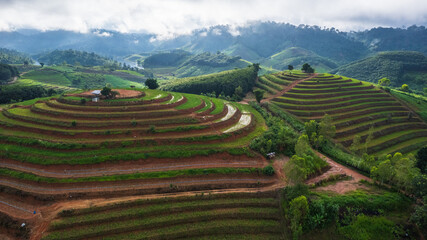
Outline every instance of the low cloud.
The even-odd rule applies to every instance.
[[[182,34],[189,34],[193,29],[206,28],[216,25],[229,25],[231,29],[255,21],[268,21],[285,22],[297,25],[301,24],[314,25],[322,27],[334,27],[343,31],[368,29],[376,26],[397,27],[427,24],[427,1],[423,0],[392,1],[386,0],[355,0],[307,0],[295,1],[271,0],[267,1],[255,0],[217,0],[213,1],[205,0],[146,0],[142,1],[134,0],[111,1],[103,0],[68,0],[56,1],[34,0],[0,0],[0,31],[10,31],[23,28],[46,30],[54,30],[61,29],[82,32],[87,32],[93,29],[104,29],[122,32],[145,32],[157,35],[156,39],[170,38]],[[108,37],[109,32],[101,32],[104,36]],[[239,33],[231,31],[234,35]]]

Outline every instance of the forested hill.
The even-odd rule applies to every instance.
[[[22,64],[27,62],[28,63],[33,63],[33,61],[30,57],[23,53],[21,53],[17,51],[4,48],[0,48],[0,63],[5,64]]]
[[[79,33],[61,30],[55,31],[34,31],[30,34],[18,32],[0,32],[0,47],[12,48],[24,52],[35,54],[56,49],[75,49],[92,52],[106,56],[126,56],[130,54],[171,49],[182,49],[194,53],[210,52],[214,53],[220,51],[231,56],[239,56],[251,62],[257,62],[291,47],[299,47],[309,50],[322,57],[328,58],[340,65],[364,58],[376,51],[405,50],[418,51],[427,54],[427,29],[423,26],[414,26],[403,29],[397,28],[376,28],[360,32],[342,32],[333,28],[329,29],[304,25],[297,26],[289,24],[272,22],[256,22],[245,26],[234,28],[227,26],[214,26],[209,28],[194,30],[190,35],[182,35],[172,39],[151,41],[156,38],[151,34],[140,33],[128,34],[105,30],[96,30],[86,33]]]
[[[96,54],[92,52],[92,53],[82,51],[70,50],[55,50],[46,54],[42,54],[37,56],[37,60],[41,63],[47,64],[48,65],[68,63],[75,65],[79,64],[85,66],[101,66],[113,61],[109,59]]]
[[[197,94],[210,94],[214,92],[216,96],[215,97],[219,95],[232,97],[236,93],[236,89],[240,87],[240,94],[245,94],[252,89],[255,84],[259,68],[259,64],[254,64],[245,68],[226,71],[218,73],[194,77],[172,80],[172,82],[162,87],[163,90]]]
[[[8,81],[13,77],[15,77],[19,75],[19,73],[16,67],[6,64],[1,64],[0,62],[0,85],[7,82]]]
[[[410,88],[422,91],[427,85],[427,59],[424,54],[418,52],[408,51],[395,51],[391,52],[381,52],[374,56],[348,64],[332,71],[334,73],[366,81],[377,83],[379,79],[386,77],[390,79],[392,86],[399,87],[403,84],[408,84]]]
[[[214,73],[229,70],[236,68],[244,68],[250,63],[241,59],[241,57],[235,56],[235,57],[224,54],[220,52],[215,53],[205,52],[198,54],[193,54],[189,52],[181,50],[173,50],[153,54],[147,57],[142,57],[136,60],[139,65],[154,72],[160,72],[163,74],[168,74],[175,77],[190,77]]]

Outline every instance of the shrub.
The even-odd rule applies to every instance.
[[[401,90],[405,92],[409,92],[409,86],[407,84],[403,84],[401,87]]]
[[[80,102],[82,105],[86,104],[87,100],[84,98],[83,97],[80,101]]]
[[[254,90],[255,97],[257,102],[260,103],[260,102],[263,98],[265,92],[264,90],[256,89],[258,90]]]
[[[77,126],[77,123],[74,119],[71,123],[72,128],[73,127]]]
[[[369,239],[384,240],[395,239],[394,232],[395,227],[394,223],[388,220],[383,217],[370,217],[362,215],[358,215],[356,221],[347,226],[340,227],[338,231],[347,238],[353,240],[364,240]]]
[[[262,171],[264,175],[270,176],[274,175],[275,172],[273,167],[270,165],[265,167],[264,167]]]

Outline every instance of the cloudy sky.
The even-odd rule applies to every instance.
[[[160,36],[170,36],[189,33],[194,29],[221,24],[233,26],[240,26],[252,21],[268,21],[285,22],[297,25],[301,24],[314,25],[337,28],[343,31],[354,30],[361,30],[378,26],[387,26],[398,27],[414,25],[427,25],[427,0],[297,0],[293,1],[283,0],[138,0],[4,0],[0,0],[0,31],[9,31],[24,28],[31,28],[43,30],[51,30],[62,29],[82,32],[86,32],[90,29],[100,28],[125,32],[147,32],[156,34]]]

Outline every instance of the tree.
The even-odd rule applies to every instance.
[[[288,69],[290,72],[291,74],[291,72],[294,68],[293,65],[288,65]]]
[[[260,102],[263,98],[263,96],[265,92],[264,90],[256,89],[258,90],[254,90],[255,97],[257,102],[260,103]]]
[[[157,80],[157,79],[150,78],[145,81],[145,85],[150,89],[157,89],[159,86]]]
[[[300,156],[302,156],[306,154],[310,154],[312,153],[311,148],[309,144],[309,139],[307,135],[306,134],[302,134],[298,139],[298,140],[295,146],[295,153]]]
[[[307,215],[309,211],[309,208],[307,198],[304,196],[299,196],[291,201],[290,204],[289,211],[289,215],[291,224],[291,228],[293,235],[293,239],[296,240],[302,235],[302,226]]]
[[[40,62],[41,67],[43,68],[44,67],[44,63],[42,62]]]
[[[109,87],[107,86],[105,87],[101,90],[101,94],[107,98],[107,99],[111,99],[117,97],[115,96],[119,95],[119,92],[115,91],[111,91],[113,90]]]
[[[355,135],[353,139],[353,142],[349,148],[353,153],[357,154],[360,148],[361,142],[361,137],[359,135]]]
[[[321,120],[318,127],[319,131],[318,131],[320,136],[321,135],[328,138],[332,138],[335,136],[336,132],[336,127],[333,125],[331,116],[327,114],[325,114]]]
[[[308,174],[308,172],[306,168],[307,163],[306,165],[307,160],[303,157],[301,157],[297,155],[293,155],[289,161],[285,163],[284,167],[284,171],[288,182],[292,184],[298,184],[303,183],[303,181],[307,178]]]
[[[304,63],[301,69],[303,72],[310,73],[314,73],[315,70],[307,63]]]
[[[243,97],[243,90],[241,86],[239,85],[236,89],[235,87],[234,95],[236,96],[237,100],[241,100]]]
[[[0,82],[3,81],[7,81],[11,78],[12,74],[11,76],[11,72],[8,68],[2,67],[0,65]]]
[[[381,86],[389,86],[390,84],[390,80],[387,78],[380,78],[382,79],[378,80],[378,84]]]
[[[311,137],[313,133],[317,133],[319,125],[315,120],[311,120],[309,121],[304,123],[304,127],[306,135],[310,137]]]
[[[407,84],[403,84],[401,87],[401,90],[407,92],[409,91],[409,86]]]
[[[394,170],[393,168],[390,160],[386,160],[382,162],[377,166],[372,167],[371,172],[371,177],[376,180],[381,182],[381,184],[388,181],[394,177]]]
[[[28,66],[29,65],[29,61],[27,60],[24,61],[24,66]]]
[[[427,172],[427,147],[423,147],[417,152],[416,159],[416,167],[418,167],[423,174],[426,174]]]
[[[374,128],[372,125],[369,129],[367,139],[366,137],[365,143],[365,147],[364,145],[365,152],[367,152],[369,144],[373,139],[374,138],[373,134],[374,132]]]

